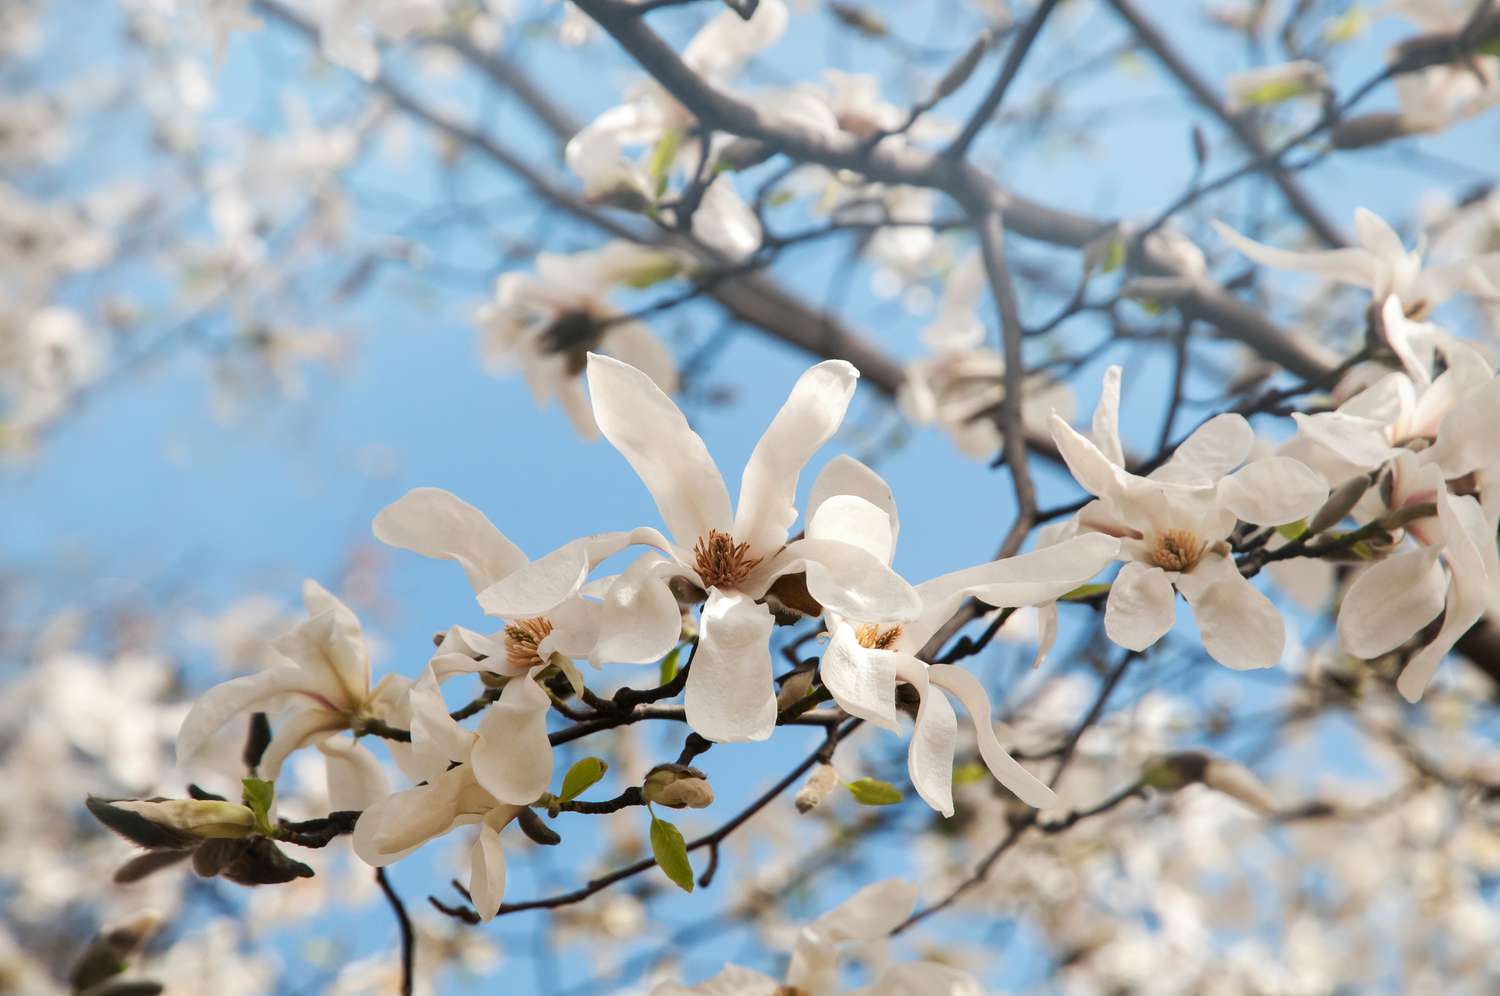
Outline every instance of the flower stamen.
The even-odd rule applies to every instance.
[[[890,649],[899,639],[902,634],[902,627],[898,624],[883,630],[876,624],[862,624],[856,631],[856,639],[859,645],[867,649],[878,650]]]
[[[1150,562],[1156,566],[1169,571],[1190,571],[1198,564],[1208,545],[1190,531],[1183,529],[1168,529],[1156,534],[1149,555]]]
[[[504,628],[507,666],[511,669],[519,671],[543,664],[538,651],[538,645],[553,631],[553,624],[546,617],[537,617],[511,623]]]
[[[731,535],[711,529],[706,537],[700,537],[694,546],[695,568],[705,588],[734,588],[747,577],[751,570],[760,563],[761,559],[749,557],[749,543],[735,543]]]

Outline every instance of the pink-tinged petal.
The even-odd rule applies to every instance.
[[[1127,475],[1123,469],[1108,459],[1093,442],[1080,434],[1055,413],[1050,420],[1051,434],[1068,468],[1082,488],[1098,497],[1109,497],[1125,489],[1127,485]]]
[[[319,750],[324,754],[328,793],[331,811],[362,811],[390,796],[390,785],[384,769],[372,753],[357,741],[331,737],[319,744]]]
[[[519,806],[529,805],[547,790],[553,772],[553,752],[547,736],[547,715],[551,702],[547,694],[532,677],[516,677],[506,684],[498,701],[486,709],[478,728],[470,759],[475,778],[482,787],[499,801]]]
[[[836,541],[806,538],[789,543],[776,557],[756,570],[742,587],[758,597],[777,576],[805,571],[808,591],[825,609],[851,619],[885,622],[902,622],[916,619],[923,609],[916,590],[882,561],[860,547]]]
[[[1118,555],[1120,545],[1117,539],[1098,533],[1086,533],[1049,546],[1003,560],[992,561],[942,576],[917,586],[923,610],[917,621],[904,629],[918,647],[934,634],[966,598],[973,597],[993,607],[1015,607],[1040,604],[1054,600],[1090,580]]]
[[[491,821],[487,818],[481,824],[471,851],[469,890],[476,911],[484,922],[490,921],[497,913],[503,897],[506,879],[506,868],[503,849],[497,828],[491,826]]]
[[[1219,501],[1242,521],[1263,526],[1280,525],[1297,521],[1317,511],[1328,497],[1329,487],[1321,476],[1297,460],[1282,456],[1274,456],[1251,462],[1221,481],[1218,488]]]
[[[693,655],[685,692],[686,721],[700,735],[717,743],[767,740],[775,727],[776,701],[772,680],[772,665],[769,642],[774,620],[769,610],[743,593],[712,590],[701,612],[699,644]]]
[[[813,366],[803,374],[753,450],[744,469],[732,534],[739,541],[749,543],[752,552],[761,556],[781,548],[797,515],[795,504],[798,476],[809,459],[839,428],[854,392],[859,375],[851,363],[832,359]]]
[[[510,619],[523,619],[546,615],[557,606],[580,592],[589,574],[599,563],[632,545],[652,545],[665,550],[670,544],[654,529],[643,527],[634,530],[599,533],[570,542],[511,574],[478,594],[477,600],[487,614]]]
[[[1142,651],[1151,646],[1170,630],[1175,622],[1175,593],[1171,582],[1160,568],[1133,561],[1125,564],[1111,585],[1105,612],[1105,631],[1111,641],[1129,650]]]
[[[637,560],[611,584],[600,606],[598,627],[600,636],[588,656],[593,663],[643,664],[659,660],[680,642],[682,629],[682,610],[669,585],[671,578],[682,573],[674,562],[648,556]]]
[[[291,714],[273,726],[273,736],[263,753],[259,767],[261,777],[273,781],[278,777],[285,759],[296,750],[325,738],[332,733],[349,727],[349,717],[343,714],[319,709],[308,709]]]
[[[896,688],[896,665],[890,652],[869,650],[858,643],[854,628],[847,623],[839,623],[822,656],[819,667],[821,681],[844,711],[895,733],[901,732],[895,704]]]
[[[906,773],[922,800],[946,816],[953,816],[953,753],[959,738],[959,718],[947,696],[929,684],[927,664],[907,654],[898,654],[895,663],[898,678],[916,689],[916,724],[912,728],[912,739],[906,748]]]
[[[1225,666],[1239,670],[1270,667],[1279,662],[1285,645],[1285,627],[1277,607],[1248,580],[1241,575],[1230,558],[1210,554],[1191,572],[1178,575],[1177,587],[1192,608],[1205,649],[1212,658]]]
[[[1118,426],[1118,412],[1120,401],[1122,368],[1113,364],[1104,375],[1100,398],[1095,409],[1092,422],[1092,436],[1094,444],[1109,461],[1121,467],[1125,464]]]
[[[1438,666],[1456,643],[1487,611],[1500,609],[1500,598],[1496,594],[1500,581],[1500,564],[1495,543],[1496,525],[1472,496],[1455,496],[1443,491],[1438,498],[1438,515],[1444,542],[1443,555],[1449,566],[1450,580],[1442,625],[1435,637],[1408,662],[1397,681],[1398,692],[1410,702],[1419,702]]]
[[[974,724],[977,743],[984,762],[996,779],[1025,803],[1035,808],[1053,808],[1059,803],[1055,793],[1023,767],[999,744],[993,728],[989,698],[983,687],[971,673],[951,665],[933,665],[928,672],[931,684],[952,692],[964,706]]]
[[[728,531],[732,520],[728,494],[722,478],[701,438],[692,430],[679,409],[645,373],[610,357],[589,353],[587,375],[596,423],[604,437],[625,457],[650,492],[671,535],[688,546],[711,530]]]
[[[433,558],[454,560],[462,567],[475,591],[480,591],[527,563],[527,557],[512,543],[476,508],[443,489],[417,487],[380,511],[373,521],[372,530],[377,539],[388,545],[412,551]]]
[[[1235,249],[1250,259],[1263,265],[1281,269],[1297,270],[1355,286],[1373,287],[1381,275],[1381,268],[1372,254],[1365,248],[1345,248],[1327,251],[1297,252],[1277,249],[1251,240],[1214,219],[1212,224],[1216,232]]]
[[[865,550],[878,560],[889,565],[894,553],[894,533],[887,513],[862,497],[851,495],[833,495],[819,505],[817,511],[810,516],[806,531],[807,538],[818,540],[831,540],[853,545]]]
[[[1492,379],[1480,389],[1463,397],[1442,420],[1436,442],[1426,455],[1441,467],[1445,478],[1451,479],[1465,475],[1488,465],[1496,458],[1497,446],[1494,434],[1500,425],[1500,377]]]
[[[1223,413],[1210,419],[1191,433],[1175,450],[1169,461],[1150,475],[1151,480],[1197,486],[1210,486],[1246,460],[1254,444],[1254,432],[1244,417],[1235,413]]]
[[[641,371],[667,395],[676,393],[678,386],[678,369],[672,353],[657,335],[645,323],[637,321],[622,321],[610,326],[600,341],[600,350]]]
[[[210,739],[234,717],[260,711],[269,711],[288,696],[295,694],[306,697],[317,693],[321,686],[301,668],[275,667],[257,674],[240,677],[217,685],[197,698],[181,724],[177,738],[176,753],[178,763],[186,767],[207,745]]]
[[[814,480],[807,503],[808,522],[814,521],[821,505],[835,495],[853,495],[864,499],[887,514],[890,530],[890,546],[894,550],[899,534],[899,518],[893,494],[889,486],[877,473],[855,458],[845,455],[838,455],[829,462]]]
[[[1339,608],[1338,627],[1341,647],[1352,656],[1369,659],[1388,652],[1403,643],[1442,612],[1448,586],[1447,577],[1437,562],[1440,549],[1436,547],[1420,547],[1402,552],[1370,566],[1360,573],[1345,595]]]

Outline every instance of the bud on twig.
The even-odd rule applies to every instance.
[[[824,763],[815,767],[795,797],[795,805],[799,813],[806,814],[821,804],[839,784],[839,779],[833,765]]]
[[[1429,130],[1422,122],[1414,120],[1399,112],[1374,112],[1353,117],[1342,121],[1331,130],[1330,136],[1332,147],[1342,150],[1351,150],[1369,147]]]
[[[1275,812],[1276,804],[1268,789],[1247,768],[1233,761],[1198,751],[1183,751],[1157,756],[1147,761],[1142,767],[1141,784],[1165,792],[1175,792],[1188,785],[1198,783],[1235,798],[1261,813],[1268,815]]]
[[[993,42],[993,34],[989,31],[984,31],[971,45],[967,51],[950,67],[937,84],[927,102],[931,106],[944,99],[960,88],[970,77]]]
[[[137,914],[125,922],[102,931],[89,945],[75,962],[69,974],[69,981],[75,992],[92,990],[125,970],[129,959],[159,930],[162,920],[156,912],[147,910]]]
[[[1309,534],[1316,535],[1336,525],[1346,517],[1368,490],[1372,483],[1370,475],[1359,475],[1338,486],[1308,522],[1307,530]]]
[[[552,827],[548,826],[535,811],[528,808],[520,811],[517,821],[523,832],[535,843],[546,846],[556,845],[561,842],[561,838]]]
[[[660,764],[649,771],[642,785],[642,794],[647,802],[674,809],[691,808],[705,808],[713,802],[713,793],[704,773],[695,767],[675,764]]]

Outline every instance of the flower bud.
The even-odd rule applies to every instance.
[[[800,701],[807,695],[816,672],[814,667],[808,666],[789,675],[783,683],[777,697],[777,710],[780,712]]]
[[[662,764],[655,767],[649,771],[642,785],[642,794],[647,802],[674,809],[693,808],[705,808],[713,802],[713,794],[705,773],[688,765]]]
[[[1308,522],[1308,533],[1316,535],[1338,524],[1350,513],[1372,484],[1371,476],[1362,474],[1352,478],[1335,488],[1323,505],[1317,510]]]
[[[537,844],[549,846],[560,844],[561,839],[554,829],[546,824],[536,812],[528,808],[520,810],[517,820],[520,827],[527,837]]]
[[[1230,760],[1198,751],[1183,751],[1153,757],[1142,766],[1141,784],[1166,792],[1175,792],[1188,785],[1198,783],[1236,799],[1263,814],[1275,813],[1276,803],[1266,786],[1244,766]]]
[[[197,838],[219,838],[232,839],[248,837],[256,833],[256,820],[253,812],[246,806],[225,801],[167,800],[125,800],[114,803],[114,807],[137,815],[159,826],[182,832]]]
[[[795,797],[795,806],[799,813],[805,814],[820,805],[839,784],[839,779],[833,765],[824,763],[815,767]]]
[[[1420,120],[1414,120],[1399,112],[1374,112],[1345,119],[1330,131],[1331,143],[1335,149],[1348,150],[1370,147],[1400,138],[1430,130],[1430,126]]]
[[[69,980],[75,992],[90,990],[125,970],[128,961],[160,928],[163,919],[154,911],[147,910],[134,915],[130,919],[101,931],[74,963],[69,975]]]

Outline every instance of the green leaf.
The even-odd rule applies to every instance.
[[[564,777],[559,798],[563,801],[572,800],[602,779],[608,768],[608,763],[597,757],[586,757],[573,764]]]
[[[649,163],[648,169],[656,197],[660,198],[666,189],[671,166],[675,159],[684,136],[681,129],[673,128],[665,132],[654,148]]]
[[[680,260],[664,255],[660,260],[635,270],[622,281],[625,285],[633,289],[646,289],[678,275],[682,270]],[[656,210],[652,208],[647,213],[652,213]]]
[[[255,816],[257,828],[262,834],[272,834],[274,830],[270,823],[270,812],[275,796],[275,787],[273,782],[257,778],[246,778],[242,780],[244,804],[251,809]]]
[[[1301,79],[1281,79],[1268,82],[1240,94],[1240,102],[1246,105],[1259,106],[1275,104],[1297,97],[1318,92],[1316,87]]]
[[[952,778],[952,785],[957,786],[969,784],[984,780],[988,777],[988,771],[983,765],[974,761],[969,761],[955,767]]]
[[[660,663],[659,680],[659,685],[667,685],[677,677],[681,646],[679,645],[663,658]]]
[[[694,874],[688,856],[684,838],[674,824],[653,816],[650,829],[650,840],[654,858],[665,873],[678,887],[687,892],[692,892],[694,888]]]
[[[1276,532],[1289,541],[1296,540],[1307,531],[1307,520],[1304,518],[1291,523],[1276,526]]]
[[[1106,593],[1110,590],[1110,583],[1089,583],[1080,586],[1062,595],[1059,600],[1068,601],[1080,601],[1087,600]]]
[[[1116,238],[1109,243],[1100,269],[1104,273],[1111,273],[1121,268],[1125,264],[1127,257],[1124,239]]]
[[[902,801],[901,792],[891,784],[876,779],[862,778],[845,785],[857,803],[862,805],[873,806],[893,805]]]

